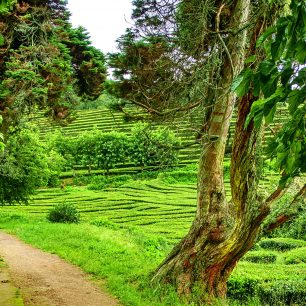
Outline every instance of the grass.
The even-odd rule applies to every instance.
[[[10,279],[9,272],[7,266],[2,258],[0,256],[0,305],[5,306],[24,306],[24,304],[22,298],[20,294],[19,289],[16,288],[11,284]]]
[[[158,174],[151,180],[144,174],[138,178],[123,180],[117,187],[105,186],[100,190],[91,190],[84,186],[67,186],[65,191],[57,188],[39,190],[29,206],[7,206],[0,208],[0,227],[16,235],[27,242],[45,250],[54,253],[75,264],[98,279],[106,279],[108,290],[120,299],[124,305],[180,305],[176,295],[171,288],[164,288],[162,292],[150,287],[150,275],[178,240],[186,234],[194,217],[196,198],[196,187],[191,177],[179,175],[175,171],[173,176],[170,172],[165,175]],[[306,266],[302,254],[306,242],[290,239],[272,238],[258,244],[238,265],[229,282],[229,295],[232,299],[228,305],[262,305],[256,300],[247,300],[253,295],[258,295],[263,300],[280,295],[283,301],[301,299],[302,289],[305,284]],[[70,203],[76,206],[81,216],[81,224],[51,224],[46,221],[47,212],[57,203]],[[290,288],[284,287],[285,283],[290,283]],[[247,256],[255,259],[247,261]],[[270,258],[272,253],[273,262],[269,262]],[[190,172],[195,171],[189,167]]]

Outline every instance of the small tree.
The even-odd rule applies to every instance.
[[[28,129],[24,129],[10,137],[6,143],[3,153],[0,153],[0,205],[27,202],[29,195],[33,193],[38,186],[47,186],[51,179],[54,181],[59,176],[63,160],[55,151],[49,151],[39,140],[38,134]]]
[[[106,173],[109,174],[109,170],[113,168],[118,164],[123,164],[129,160],[128,152],[128,144],[129,140],[126,134],[122,133],[114,132],[104,133],[97,134],[95,146],[95,155],[97,160],[97,164],[100,169],[106,170]]]
[[[140,123],[133,127],[132,132],[130,139],[130,159],[136,166],[140,166],[142,169],[146,166],[155,166],[160,168],[167,167],[171,166],[177,162],[178,148],[180,144],[180,139],[173,134],[168,128],[159,128],[154,131],[148,124]]]

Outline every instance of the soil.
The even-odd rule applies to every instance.
[[[29,306],[99,306],[107,305],[108,306],[119,306],[119,302],[105,293],[88,279],[88,276],[77,267],[65,262],[56,255],[50,254],[34,248],[22,242],[13,236],[0,231],[0,255],[8,266],[9,276],[5,274],[5,270],[1,271],[6,281],[0,285],[1,290],[5,291],[4,285],[10,283],[9,278],[13,281],[14,286],[18,288],[23,298],[24,305]]]

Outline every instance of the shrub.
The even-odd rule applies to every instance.
[[[260,284],[257,291],[258,296],[264,305],[305,305],[306,301],[306,284],[305,280],[287,280],[285,281],[277,281],[265,283]]]
[[[97,133],[94,146],[95,148],[96,162],[99,169],[107,170],[107,173],[118,164],[123,164],[127,161],[129,153],[129,143],[127,135],[123,133],[115,132],[108,133]]]
[[[90,179],[90,183],[87,188],[90,190],[100,190],[105,188],[106,187],[118,187],[122,185],[128,181],[133,179],[132,178],[130,175],[121,175],[119,176],[110,177],[100,176],[95,176]]]
[[[65,203],[63,203],[57,205],[50,210],[47,216],[47,218],[50,222],[59,223],[79,223],[80,219],[80,216],[77,210],[73,205]]]
[[[272,263],[276,261],[277,257],[277,255],[276,254],[263,251],[255,251],[253,252],[247,253],[243,258],[243,260],[254,263]]]
[[[258,280],[252,279],[247,277],[236,275],[232,275],[234,276],[231,276],[227,284],[228,288],[228,297],[231,299],[239,300],[241,301],[245,301],[255,294],[258,282]]]
[[[273,238],[271,239],[266,239],[259,242],[260,247],[267,249],[279,251],[288,251],[299,247],[306,246],[306,242],[301,240],[297,240],[288,238]]]
[[[306,263],[306,247],[300,247],[302,248],[298,248],[286,253],[286,254],[284,257],[285,263],[288,264],[293,264]]]
[[[89,190],[100,190],[104,188],[106,186],[107,180],[104,176],[92,176],[89,181],[88,180],[89,184],[87,187]]]
[[[195,171],[184,171],[174,170],[176,171],[166,172],[160,173],[157,178],[166,183],[175,183],[179,182],[188,183],[196,183],[197,177],[197,172]]]
[[[274,237],[284,237],[298,239],[306,240],[306,209],[304,208],[298,215],[297,217],[292,220],[287,222],[280,228],[274,231],[273,234]]]
[[[2,205],[26,202],[28,201],[30,195],[34,193],[37,187],[45,186],[49,183],[56,182],[60,172],[60,166],[61,160],[60,156],[53,151],[50,152],[40,140],[39,135],[35,130],[26,127],[17,131],[16,131],[9,136],[5,146],[3,154],[0,154],[0,204]],[[51,162],[54,158],[56,162]]]
[[[64,135],[61,131],[57,130],[56,131],[46,135],[46,141],[47,147],[50,151],[54,151],[56,152],[63,158],[64,162],[62,162],[62,167],[63,165],[66,169],[68,168],[72,168],[75,164],[77,159],[76,148],[76,139],[68,136],[64,136]]]

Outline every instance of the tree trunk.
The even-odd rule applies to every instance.
[[[233,209],[234,205],[227,201],[225,193],[223,174],[223,163],[227,137],[236,97],[230,90],[233,78],[240,72],[243,66],[246,41],[246,30],[240,30],[237,35],[232,35],[228,38],[227,49],[223,53],[223,67],[214,101],[215,106],[212,112],[208,130],[208,142],[204,144],[199,166],[197,206],[196,217],[188,234],[173,250],[165,261],[159,267],[153,280],[172,284],[176,287],[179,294],[187,299],[194,290],[200,293],[198,297],[202,302],[206,302],[216,297],[224,298],[227,290],[226,284],[229,276],[238,260],[250,249],[256,236],[256,231],[251,235],[255,236],[249,241],[250,232],[244,222],[235,222],[238,215]],[[235,31],[244,27],[249,15],[250,1],[236,0],[234,6],[230,24],[230,28]],[[223,10],[221,5],[218,14]]]

